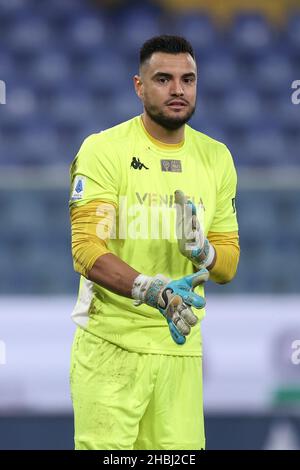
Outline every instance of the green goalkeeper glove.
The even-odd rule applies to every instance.
[[[177,344],[184,344],[186,340],[185,336],[190,333],[191,327],[195,326],[198,320],[197,316],[192,312],[191,305],[200,310],[205,306],[205,302],[204,298],[194,293],[193,291],[195,287],[208,280],[209,274],[205,268],[200,271],[177,280],[171,280],[159,274],[154,277],[150,277],[140,274],[134,281],[132,291],[132,296],[135,300],[135,305],[139,305],[143,303],[158,309],[168,322],[170,332],[172,337]]]
[[[179,250],[183,255],[189,259],[198,270],[211,264],[215,255],[215,250],[206,237],[197,217],[196,208],[192,201],[188,200],[182,191],[178,190],[175,193],[176,215],[176,231]]]

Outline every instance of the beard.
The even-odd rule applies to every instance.
[[[177,130],[189,121],[195,111],[195,106],[191,107],[185,116],[171,117],[165,114],[154,105],[149,105],[144,103],[145,110],[152,120],[159,125],[164,128],[168,130]]]

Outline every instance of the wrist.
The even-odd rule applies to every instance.
[[[194,254],[192,251],[192,254],[191,259],[194,265],[198,270],[202,268],[206,268],[212,264],[215,258],[215,250],[212,244],[210,244],[210,243],[207,238],[206,238],[202,249],[195,250]]]

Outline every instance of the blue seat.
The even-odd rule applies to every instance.
[[[299,59],[300,51],[300,10],[296,11],[294,11],[290,16],[288,22],[286,30],[286,39],[290,50],[293,54],[295,56]]]
[[[293,70],[293,66],[289,57],[279,54],[271,54],[257,62],[253,70],[254,86],[260,91],[266,94],[274,93],[282,93],[283,90],[289,89],[294,76],[297,72]]]
[[[36,199],[34,193],[28,194],[28,191],[23,191],[17,190],[10,194],[9,202],[5,211],[4,217],[6,222],[2,229],[8,234],[12,231],[24,234],[29,234],[33,231],[37,231],[43,229],[47,223],[47,215],[43,210],[40,200]]]
[[[0,67],[1,75],[0,79],[4,81],[6,83],[6,87],[8,83],[11,84],[17,78],[18,72],[18,68],[16,63],[13,59],[11,55],[5,50],[1,50],[0,59]]]
[[[203,118],[201,114],[201,109],[198,115],[197,113],[192,119],[190,123],[191,127],[203,133],[212,138],[224,143],[228,142],[228,137],[224,128],[215,124],[215,123],[210,121]]]
[[[232,49],[239,55],[246,60],[262,57],[267,53],[272,45],[273,37],[271,28],[266,18],[262,15],[254,13],[240,13],[235,16],[234,22],[229,33]]]
[[[59,239],[64,239],[65,236],[69,237],[69,209],[68,205],[69,199],[69,189],[58,189],[54,192],[53,189],[49,189],[45,190],[41,190],[38,195],[42,207],[44,212],[47,216],[48,226],[52,232],[58,233]],[[69,179],[69,175],[66,171],[66,178]]]
[[[278,121],[281,127],[288,135],[293,136],[291,135],[299,136],[300,134],[299,105],[293,104],[292,99],[292,95],[296,90],[291,88],[291,82],[288,88],[282,94],[278,99],[275,110]],[[300,98],[300,92],[297,97]]]
[[[90,14],[88,13],[75,19],[75,21],[71,22],[61,39],[63,39],[66,47],[76,55],[89,54],[97,50],[106,43],[106,27],[104,19],[100,13],[100,10],[96,13]]]
[[[78,277],[73,271],[71,255],[67,245],[62,249],[49,245],[48,240],[44,240],[39,244],[27,243],[26,250],[18,255],[19,263],[19,270],[9,270],[8,275],[9,283],[8,287],[11,293],[16,292],[26,294],[49,294],[54,292],[59,293],[65,293],[70,292],[73,282],[75,285]],[[14,256],[11,261],[14,262]]]
[[[55,165],[64,163],[63,147],[57,143],[56,135],[53,131],[44,129],[41,136],[40,131],[23,130],[10,137],[9,141],[5,142],[5,144],[1,144],[0,157],[0,165],[13,166],[19,165],[24,167],[28,166],[43,165]]]
[[[243,191],[239,191],[237,201],[237,208],[240,228],[243,232],[244,243],[250,239],[255,239],[255,243],[257,243],[257,238],[260,238],[260,234],[263,233],[268,237],[268,236],[272,237],[274,231],[278,230],[278,220],[275,208],[272,200],[268,196],[269,193],[262,193],[260,190],[255,192],[252,190],[247,192]],[[257,227],[259,227],[261,231],[259,233]],[[263,238],[260,242],[264,243]]]
[[[115,38],[119,48],[127,57],[135,57],[136,61],[138,61],[137,55],[140,48],[145,41],[152,37],[160,34],[161,32],[159,26],[159,19],[157,13],[143,7],[130,10],[122,16],[119,25],[118,35]]]
[[[290,144],[288,139],[275,128],[259,128],[248,132],[245,139],[244,144],[245,152],[248,162],[255,166],[281,166],[289,163]]]
[[[82,0],[72,0],[70,3],[70,0],[51,0],[51,2],[46,1],[42,2],[36,2],[35,7],[39,13],[43,15],[55,28],[59,27],[63,28],[67,26],[70,22],[83,16],[89,12],[92,8],[92,4],[88,4]],[[101,7],[98,1],[97,10]]]
[[[142,105],[140,101],[133,91],[128,91],[127,93],[115,94],[112,98],[110,102],[111,109],[114,114],[116,120],[115,125],[131,118],[136,115],[141,114],[142,110]]]
[[[0,0],[0,9],[1,13],[0,18],[0,23],[5,29],[5,26],[10,25],[10,22],[15,19],[16,16],[27,13],[31,6],[32,5],[29,5],[27,0],[12,0],[8,1],[4,0]]]
[[[4,38],[6,46],[18,57],[24,58],[33,57],[37,53],[45,48],[48,48],[50,44],[56,43],[51,29],[42,16],[33,16],[29,14],[21,17],[12,22],[11,25]]]
[[[219,111],[219,119],[223,122],[227,129],[247,129],[261,121],[263,112],[258,95],[253,90],[244,88],[239,88],[227,94],[224,99],[223,106]]]
[[[298,248],[300,251],[300,245],[299,241],[300,235],[300,211],[299,190],[295,189],[291,184],[290,188],[284,191],[276,192],[272,195],[272,201],[277,220],[279,220],[282,227],[284,227],[284,231],[279,230],[279,233],[288,240],[289,238],[295,242],[294,249]],[[285,177],[290,181],[289,174]]]
[[[119,54],[115,54],[112,50],[106,53],[96,54],[92,56],[86,61],[83,74],[85,85],[88,88],[99,96],[107,97],[107,95],[113,93],[120,85],[123,89],[125,84],[129,87],[132,86],[132,79],[126,63]]]
[[[75,136],[74,141],[78,150],[78,147],[86,137],[92,134],[98,133],[115,125],[116,123],[116,117],[114,113],[106,114],[104,117],[101,112],[94,114],[91,118],[82,124],[78,129]]]
[[[94,110],[95,104],[89,92],[83,87],[70,87],[68,88],[61,88],[55,96],[53,96],[49,105],[49,111],[52,120],[59,126],[80,124],[90,117]]]
[[[38,165],[57,164],[61,162],[60,151],[61,151],[56,131],[50,124],[32,121],[19,132],[14,149],[15,153],[15,158],[19,159],[19,163],[23,165]]]
[[[5,166],[11,162],[11,155],[13,154],[13,150],[12,146],[8,143],[6,142],[4,143],[1,134],[0,137],[1,141],[0,152],[0,164],[1,166]]]
[[[203,54],[212,52],[216,47],[219,41],[219,36],[218,31],[213,22],[210,16],[201,13],[194,11],[196,12],[190,12],[179,15],[175,22],[176,34],[181,35],[191,42],[196,54],[200,54],[200,61]]]
[[[63,52],[47,48],[33,60],[27,73],[30,78],[31,84],[32,82],[36,91],[56,91],[61,87],[63,83],[70,83],[72,75],[72,69],[69,57]]]
[[[200,64],[199,85],[205,94],[209,93],[215,95],[224,94],[232,91],[240,81],[240,76],[236,61],[232,57],[216,54],[203,61],[203,66],[200,58]]]
[[[6,99],[5,112],[1,113],[0,120],[1,118],[1,126],[5,129],[12,129],[17,128],[35,117],[39,110],[38,98],[31,84],[24,82],[10,82],[6,92]]]

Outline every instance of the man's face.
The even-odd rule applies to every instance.
[[[143,103],[146,112],[154,121],[163,127],[170,130],[174,130],[179,128],[189,120],[195,111],[196,100],[197,72],[195,62],[189,53],[172,54],[156,52],[142,65],[139,76],[134,77],[136,91]]]

